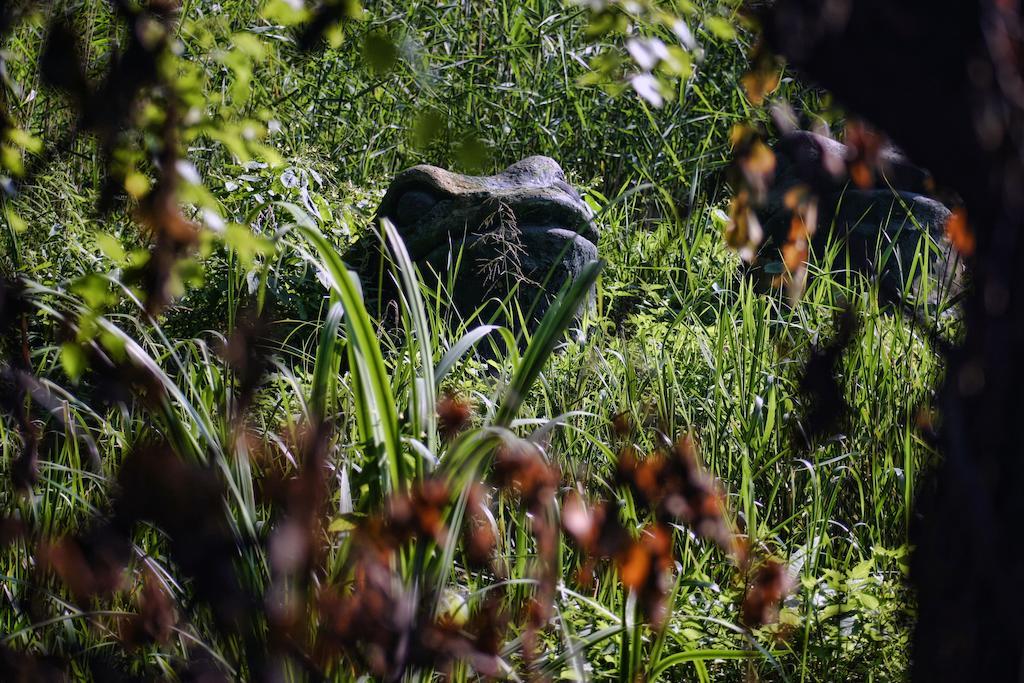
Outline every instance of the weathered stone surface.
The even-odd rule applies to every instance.
[[[905,292],[920,293],[921,264],[913,265],[923,239],[932,242],[927,265],[933,281],[928,298],[932,303],[954,299],[963,286],[963,268],[944,231],[951,210],[927,194],[931,185],[929,174],[911,163],[896,150],[884,149],[880,154],[881,169],[872,187],[861,189],[848,182],[844,168],[851,151],[839,141],[801,130],[784,137],[775,145],[776,165],[774,181],[765,202],[756,212],[765,232],[766,242],[759,258],[759,268],[768,273],[779,270],[777,248],[787,237],[792,214],[785,204],[786,193],[799,186],[806,186],[819,197],[817,230],[812,241],[812,256],[823,257],[830,242],[837,242],[841,248],[835,267],[842,268],[848,263],[851,270],[878,277],[882,296],[891,301],[902,300]]]
[[[559,164],[547,157],[533,155],[492,176],[467,176],[424,164],[402,171],[392,182],[378,210],[378,217],[391,219],[399,231],[414,262],[419,265],[424,280],[433,287],[440,282],[448,292],[457,311],[465,317],[482,307],[489,316],[510,293],[524,312],[534,309],[529,322],[534,323],[541,317],[565,280],[576,276],[587,262],[597,258],[597,231],[591,210],[567,181]],[[368,291],[389,300],[387,272],[381,277],[381,258],[376,245],[359,244],[348,259],[358,267]],[[377,291],[377,282],[385,285]]]

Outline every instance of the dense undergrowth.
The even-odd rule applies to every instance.
[[[6,663],[25,653],[48,657],[78,679],[187,678],[205,667],[245,679],[264,664],[285,680],[354,680],[359,672],[429,679],[434,666],[469,680],[493,663],[479,639],[469,644],[453,636],[500,612],[510,621],[494,642],[496,675],[601,680],[902,680],[914,604],[905,587],[909,526],[918,475],[934,457],[921,428],[941,369],[919,321],[879,308],[872,283],[820,254],[800,302],[752,291],[722,239],[730,129],[735,122],[759,117],[742,92],[747,35],[719,25],[734,16],[712,2],[687,15],[703,55],[665,107],[585,83],[602,37],[589,36],[584,7],[552,0],[484,3],[383,2],[345,26],[336,44],[301,54],[274,17],[288,3],[258,3],[185,0],[177,67],[203,112],[184,140],[181,199],[206,230],[170,277],[171,304],[156,315],[128,276],[147,258],[147,236],[137,228],[131,195],[143,195],[162,170],[146,155],[161,143],[140,133],[137,158],[122,158],[122,207],[100,212],[105,161],[95,138],[80,136],[4,203],[3,276],[24,275],[27,290],[5,289],[10,339],[26,339],[33,387],[24,399],[39,434],[38,478],[24,491],[17,476],[26,437],[14,418],[1,420],[0,639]],[[556,157],[599,215],[601,270],[594,307],[574,319],[579,286],[531,337],[519,324],[453,319],[443,293],[416,290],[412,270],[397,260],[406,295],[400,330],[379,326],[339,261],[346,245],[369,229],[377,202],[395,170],[424,161],[467,171],[494,171],[530,153]],[[689,523],[663,523],[621,473],[625,449],[674,453],[685,434],[725,491],[725,522],[745,541],[749,564]],[[35,74],[48,17],[43,13],[16,26],[2,47],[8,100],[22,126],[40,140],[59,139],[74,121],[74,109]],[[667,590],[664,618],[653,616],[629,561],[602,561],[566,515],[580,515],[578,498],[610,501],[631,539],[664,528],[672,545],[642,575]],[[858,330],[837,364],[850,415],[831,437],[808,444],[801,426],[812,406],[799,388],[806,359],[829,341],[844,310],[854,310]],[[758,566],[783,560],[792,585],[774,624],[743,616]],[[88,63],[98,72],[122,30],[105,3],[82,3],[76,16]],[[431,624],[384,638],[343,610],[351,585],[394,603],[358,605],[383,623],[408,609]],[[359,583],[364,553],[382,539],[396,586]],[[558,467],[549,499],[523,485],[531,458]],[[124,518],[135,521],[123,575],[106,534]],[[825,97],[785,78],[779,93],[815,112]],[[395,531],[406,503],[414,512],[413,530]],[[445,625],[443,648],[427,642],[436,621]],[[473,551],[481,533],[494,543],[483,560]],[[527,607],[531,596],[549,607],[541,618]]]

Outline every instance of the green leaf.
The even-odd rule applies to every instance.
[[[295,7],[294,4],[285,0],[270,0],[262,10],[262,16],[273,23],[277,23],[286,26],[293,26],[301,23],[307,20],[309,16],[309,10],[303,6]]]
[[[413,143],[416,148],[422,150],[427,148],[438,139],[445,126],[445,120],[441,113],[434,109],[430,109],[418,115],[413,130]]]
[[[733,40],[737,35],[735,27],[726,19],[721,17],[713,16],[706,19],[705,25],[713,35],[722,40]]]
[[[266,48],[260,40],[254,34],[247,32],[239,32],[232,35],[232,43],[235,48],[247,56],[255,61],[262,61],[266,56]]]
[[[874,560],[870,558],[859,563],[849,572],[848,577],[851,579],[863,579],[868,577],[874,565]]]
[[[60,352],[60,360],[65,373],[76,384],[87,366],[87,360],[84,352],[78,344],[72,342],[68,342],[61,345]]]
[[[132,171],[125,176],[124,183],[125,190],[135,199],[141,198],[148,193],[150,186],[150,181],[145,175],[137,171]]]
[[[18,213],[8,207],[4,214],[11,229],[17,234],[24,233],[28,227],[26,222]]]
[[[225,244],[234,249],[240,261],[245,268],[251,267],[256,256],[269,256],[274,254],[274,245],[270,240],[255,234],[246,226],[239,224],[229,224],[224,235]]]
[[[398,50],[393,40],[385,34],[379,31],[375,31],[367,34],[364,40],[363,49],[363,56],[372,71],[379,74],[387,73],[396,65],[398,58]]]
[[[108,329],[104,328],[99,332],[99,342],[112,358],[118,362],[123,362],[126,357],[125,348],[126,348],[124,339],[110,332]]]
[[[127,264],[127,255],[120,241],[114,236],[108,233],[95,233],[94,238],[97,246],[105,256],[117,265],[122,266]]]
[[[71,286],[71,291],[81,297],[88,308],[99,309],[113,302],[114,300],[107,280],[96,273],[91,273],[75,281]]]
[[[345,517],[339,517],[332,520],[329,525],[327,531],[330,533],[339,533],[348,532],[354,530],[357,525],[349,519]]]
[[[8,140],[17,146],[29,152],[36,154],[42,151],[43,145],[42,140],[19,128],[11,128],[6,131],[6,136]]]
[[[875,597],[866,593],[858,593],[856,597],[859,602],[868,610],[877,610],[880,605],[879,600]]]

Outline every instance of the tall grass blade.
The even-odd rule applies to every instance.
[[[338,330],[345,311],[339,302],[333,302],[322,327],[317,348],[309,403],[310,417],[313,422],[320,422],[328,416],[327,404],[328,398],[336,384],[340,357],[338,353]]]
[[[566,284],[544,317],[529,344],[501,400],[494,422],[497,426],[509,426],[519,410],[531,386],[536,379],[561,336],[575,317],[581,305],[589,295],[603,267],[603,261],[592,261],[585,266],[575,280]]]
[[[425,309],[417,273],[402,239],[392,222],[385,218],[380,222],[401,288],[403,305],[407,319],[411,322],[414,338],[406,341],[410,344],[410,362],[416,365],[414,356],[418,356],[418,376],[412,384],[411,403],[412,430],[415,437],[420,440],[425,434],[427,447],[432,453],[437,451],[437,434],[435,373],[433,365],[433,340]]]
[[[322,260],[343,308],[351,352],[356,357],[351,369],[358,376],[359,388],[355,401],[366,401],[362,409],[373,418],[372,441],[383,449],[389,472],[388,488],[392,490],[405,490],[409,480],[407,464],[402,452],[396,403],[375,330],[362,298],[355,274],[348,270],[333,247],[318,229],[301,224],[296,226],[300,233],[314,246]]]

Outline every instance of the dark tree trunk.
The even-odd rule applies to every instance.
[[[1020,681],[1024,648],[1024,548],[1020,537],[1024,514],[1024,442],[1018,432],[1024,425],[1024,288],[1014,269],[1024,269],[1024,85],[1021,74],[1022,25],[1015,0],[778,0],[758,10],[767,44],[806,76],[832,91],[844,105],[885,132],[917,163],[930,168],[939,184],[957,191],[964,200],[978,244],[972,263],[974,285],[966,305],[966,334],[963,344],[948,360],[947,378],[940,397],[943,463],[920,501],[912,577],[920,605],[913,654],[913,681]]]

